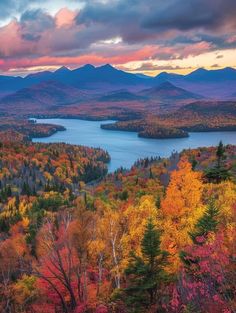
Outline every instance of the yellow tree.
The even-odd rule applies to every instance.
[[[136,206],[130,205],[124,210],[123,214],[125,222],[126,227],[125,228],[126,230],[121,239],[123,253],[122,266],[123,269],[127,267],[129,261],[130,251],[135,251],[136,255],[141,256],[141,248],[140,244],[144,234],[148,220],[151,219],[154,223],[157,222],[157,210],[155,205],[155,201],[153,196],[146,195],[141,198],[139,202]]]
[[[197,220],[202,214],[204,209],[201,201],[203,186],[201,179],[201,173],[193,171],[191,165],[186,158],[181,158],[178,165],[178,170],[172,171],[170,182],[167,189],[165,199],[161,202],[162,225],[164,232],[162,238],[162,244],[163,248],[168,250],[172,256],[173,269],[177,268],[179,264],[178,254],[186,245],[191,243],[188,232],[192,230]]]
[[[104,242],[99,244],[100,248],[100,251],[96,251],[102,254],[106,251],[108,260],[112,275],[114,279],[115,287],[119,289],[121,286],[121,276],[122,270],[121,272],[122,249],[121,240],[124,230],[122,222],[122,214],[121,210],[113,208],[109,205],[104,205],[103,212],[98,225],[97,224],[100,239]],[[103,248],[105,244],[105,249]]]

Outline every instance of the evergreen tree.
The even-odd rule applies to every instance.
[[[217,161],[216,165],[213,167],[205,171],[205,175],[210,182],[214,182],[218,183],[225,180],[229,179],[231,175],[230,174],[228,169],[224,167],[224,165],[223,161],[226,157],[225,156],[225,148],[222,142],[221,140],[218,146],[216,153]]]
[[[157,209],[160,209],[161,207],[161,198],[159,194],[156,199],[155,205]]]
[[[6,191],[6,193],[7,197],[11,197],[12,195],[12,190],[10,185],[8,185]]]
[[[24,182],[22,187],[21,194],[24,195],[30,196],[32,194],[31,189],[28,183],[29,182]]]
[[[221,140],[219,144],[220,145],[218,145],[216,153],[217,159],[217,167],[221,167],[222,162],[225,157],[225,148]]]
[[[152,179],[154,178],[152,171],[152,168],[150,166],[149,174],[149,178]]]
[[[210,201],[207,209],[201,218],[198,220],[194,231],[189,233],[189,234],[191,238],[195,244],[201,244],[201,243],[197,241],[197,238],[202,236],[206,238],[209,232],[215,232],[218,224],[220,222],[218,221],[219,215],[219,209],[215,206],[215,202],[212,198]]]
[[[168,252],[160,250],[160,231],[156,229],[151,220],[150,220],[147,225],[141,244],[142,257],[140,257],[133,253],[131,255],[129,264],[125,272],[127,276],[128,285],[126,289],[124,289],[125,301],[130,312],[143,312],[143,309],[149,307],[157,302],[157,296],[163,285],[168,280],[168,276],[164,269],[168,262]]]

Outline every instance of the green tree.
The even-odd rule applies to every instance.
[[[226,168],[225,167],[223,162],[225,159],[226,158],[225,153],[225,148],[221,140],[218,146],[216,153],[217,161],[215,166],[206,170],[205,173],[205,175],[210,182],[214,182],[218,183],[225,180],[229,179],[231,175],[230,174],[228,169]]]
[[[194,231],[189,233],[189,234],[191,238],[195,244],[203,244],[197,240],[198,237],[202,237],[202,236],[206,238],[209,232],[215,232],[217,228],[217,226],[219,222],[219,209],[217,208],[213,199],[211,199],[207,208],[203,215],[197,222]]]
[[[218,146],[217,149],[216,153],[217,159],[217,167],[221,167],[222,163],[223,159],[224,161],[225,155],[225,148],[222,142],[223,141],[220,141]]]
[[[127,279],[127,286],[124,290],[126,305],[131,312],[143,312],[144,309],[149,307],[157,302],[158,293],[166,282],[168,281],[168,275],[164,269],[168,262],[168,252],[160,250],[160,238],[161,234],[159,230],[156,229],[152,221],[150,220],[147,225],[141,244],[142,257],[138,256],[133,252],[131,253],[128,267],[125,271]]]

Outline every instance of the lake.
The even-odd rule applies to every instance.
[[[130,168],[137,159],[154,156],[167,157],[174,151],[180,152],[184,149],[195,148],[202,146],[214,146],[218,144],[221,139],[224,144],[236,144],[236,132],[203,132],[190,133],[189,138],[167,139],[151,139],[141,138],[137,136],[137,133],[132,132],[116,131],[104,130],[100,128],[101,124],[109,123],[113,121],[91,121],[75,119],[37,119],[37,123],[46,123],[62,125],[66,128],[66,131],[61,131],[56,133],[49,137],[43,138],[37,138],[33,139],[33,142],[41,142],[45,143],[62,142],[93,147],[99,147],[108,151],[111,157],[111,161],[108,167],[110,173],[120,167]]]

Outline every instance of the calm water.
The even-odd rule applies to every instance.
[[[202,146],[208,146],[217,145],[221,139],[224,144],[236,144],[236,132],[219,132],[197,133],[190,133],[190,137],[178,139],[151,139],[139,138],[136,133],[131,132],[115,131],[104,130],[100,128],[101,124],[112,122],[112,121],[101,122],[95,121],[90,121],[71,119],[41,119],[36,122],[63,125],[66,129],[66,131],[59,132],[47,138],[37,138],[32,141],[37,142],[42,142],[46,143],[57,142],[63,142],[73,144],[84,145],[92,147],[100,147],[108,151],[111,157],[111,161],[109,165],[109,171],[113,171],[121,166],[129,168],[137,159],[154,156],[168,157],[172,151],[180,151],[189,148],[196,148]]]

